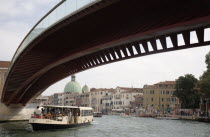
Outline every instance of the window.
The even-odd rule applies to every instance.
[[[151,97],[151,101],[154,101],[153,97],[152,99]]]
[[[166,91],[166,94],[169,94],[169,91]]]
[[[154,90],[150,90],[150,94],[154,94]]]
[[[167,101],[170,101],[170,98],[167,98]]]
[[[168,103],[167,105],[168,109],[170,106]]]
[[[81,110],[81,116],[89,116],[93,115],[93,111],[91,110]]]
[[[161,91],[161,94],[165,94],[165,91]]]
[[[164,107],[164,104],[162,104],[162,107]]]
[[[171,98],[171,101],[174,101],[174,98]]]
[[[164,101],[164,98],[162,98],[162,101]]]

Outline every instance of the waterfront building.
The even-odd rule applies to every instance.
[[[76,105],[79,106],[89,107],[90,105],[90,99],[89,94],[90,90],[88,86],[86,84],[84,87],[83,85],[82,92],[82,93],[78,95],[77,94],[76,101]]]
[[[71,81],[67,83],[64,89],[64,92],[60,93],[56,93],[53,95],[54,97],[53,105],[68,106],[76,106],[77,104],[76,105],[77,100],[77,96],[82,93],[82,89],[80,85],[76,80],[76,76],[74,75],[72,76],[71,77]]]
[[[30,101],[30,103],[33,103],[31,102],[36,103],[40,105],[47,105],[48,101],[48,96],[44,96],[40,95],[39,96],[34,99],[35,100]]]
[[[64,93],[82,93],[82,89],[80,85],[76,80],[76,76],[74,75],[71,76],[71,81],[67,83],[64,89]]]
[[[133,101],[131,101],[131,108],[134,109],[142,109],[143,107],[143,94],[139,94],[141,95],[136,95],[134,98],[136,99]]]
[[[82,92],[82,93],[86,93],[90,92],[90,90],[88,86],[86,84],[84,87],[83,85]]]
[[[80,94],[76,92],[71,92],[67,93],[69,92],[65,93],[64,91],[63,96],[63,104],[66,106],[76,106],[76,97]]]
[[[112,95],[116,92],[114,91],[108,91],[102,98],[102,105],[103,103],[102,108],[104,114],[109,114],[112,110]]]
[[[44,96],[42,97],[46,99],[45,100],[41,100],[41,103],[44,105],[52,105],[53,103],[53,95],[49,96]]]
[[[43,102],[45,105],[53,105],[53,95],[49,95],[51,96],[46,96],[47,98],[47,100]]]
[[[63,102],[64,98],[63,93],[59,93],[58,96],[58,105],[60,106],[64,106],[64,100]]]
[[[143,98],[143,104],[144,108],[148,108],[160,111],[161,112],[167,112],[174,111],[174,110],[179,108],[180,106],[179,99],[172,94],[175,92],[175,81],[166,81],[164,82],[160,82],[153,85],[144,85],[143,90],[144,95]]]
[[[9,61],[0,61],[0,97],[1,99],[1,94],[3,89],[3,85],[4,85],[6,79],[7,73],[10,63]]]
[[[53,105],[58,105],[59,101],[58,103],[59,99],[58,101],[59,97],[58,99],[59,95],[60,94],[62,93],[55,93],[53,96]]]
[[[115,110],[131,111],[132,107],[132,104],[135,100],[135,96],[139,95],[143,95],[143,89],[141,88],[137,88],[121,87],[117,87],[115,92],[116,93],[112,95],[112,109]]]
[[[115,90],[116,89],[111,89],[101,88],[99,89],[95,89],[91,91],[90,91],[89,95],[90,99],[90,105],[93,109],[95,112],[102,112],[103,110],[103,97],[107,95],[108,95],[109,92],[114,92]]]

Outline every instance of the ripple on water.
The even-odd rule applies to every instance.
[[[94,121],[90,125],[79,127],[66,129],[56,130],[37,131],[33,131],[31,125],[26,122],[18,122],[0,123],[0,137],[210,137],[210,123],[202,123],[194,121],[169,120],[159,120],[151,118],[125,118],[118,116],[104,116],[101,118],[94,118]]]

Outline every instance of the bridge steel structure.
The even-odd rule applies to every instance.
[[[39,21],[22,42],[14,56],[12,61],[4,87],[1,100],[5,105],[14,104],[21,104],[25,105],[32,98],[40,94],[51,85],[64,78],[76,73],[99,66],[136,57],[178,50],[210,45],[209,29],[210,25],[210,0],[118,0],[89,0],[79,7],[81,0],[72,1],[68,0],[64,0],[57,5]],[[78,6],[70,11],[72,5]],[[58,17],[52,21],[49,17]]]

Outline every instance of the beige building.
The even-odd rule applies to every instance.
[[[135,96],[139,95],[143,95],[143,89],[141,88],[137,88],[121,87],[117,87],[115,92],[116,93],[112,95],[112,109],[120,109],[124,110],[129,109],[130,111],[131,107],[131,104],[134,100],[135,102]]]
[[[154,110],[158,110],[161,112],[172,111],[177,108],[179,108],[180,104],[178,98],[173,95],[173,94],[175,91],[175,81],[167,81],[163,82],[160,82],[153,85],[145,85],[143,88],[143,104],[144,108],[153,108]]]
[[[114,89],[105,89],[102,88],[93,90],[89,93],[90,101],[90,105],[93,109],[95,112],[101,112],[103,109],[103,100],[104,96],[108,95],[110,92],[114,92],[116,90]]]
[[[4,83],[6,79],[7,73],[10,63],[9,61],[0,61],[0,99],[1,97],[1,96],[3,88]]]

